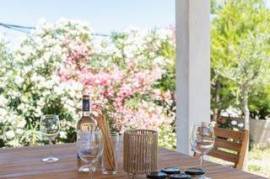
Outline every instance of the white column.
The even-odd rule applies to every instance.
[[[210,121],[210,4],[209,0],[176,0],[176,97],[177,104],[176,117],[177,147],[178,151],[186,154],[190,154],[190,136],[194,122],[206,121]]]

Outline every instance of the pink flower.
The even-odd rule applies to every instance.
[[[152,87],[155,82],[162,77],[163,71],[160,66],[154,64],[146,68],[142,68],[135,59],[126,59],[127,63],[125,68],[114,65],[104,68],[91,68],[88,62],[91,62],[92,58],[89,48],[82,43],[71,41],[66,41],[65,45],[67,49],[67,57],[58,71],[59,78],[62,83],[70,83],[74,82],[82,84],[84,87],[84,92],[87,92],[91,94],[92,104],[92,110],[95,111],[105,110],[114,129],[120,131],[124,131],[125,129],[130,127],[135,128],[140,128],[155,129],[166,121],[170,121],[166,115],[164,115],[163,108],[149,101],[141,100],[137,106],[130,106],[129,102],[134,97],[139,95],[143,96],[147,95],[155,100],[164,100],[171,99],[171,96],[165,92],[157,92],[153,93],[153,88]]]

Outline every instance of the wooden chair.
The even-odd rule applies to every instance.
[[[226,129],[215,127],[214,130],[216,138],[215,141],[214,148],[207,154],[210,156],[218,158],[227,161],[234,163],[233,167],[235,168],[242,169],[246,155],[248,144],[249,137],[248,130],[240,131],[235,131],[228,129]]]
[[[234,131],[229,129],[225,129],[216,127],[215,126],[214,131],[216,137],[213,149],[207,154],[207,155],[233,163],[233,167],[239,169],[243,169],[243,165],[245,160],[248,144],[249,136],[248,130],[240,131]],[[194,156],[197,156],[196,152],[195,154],[194,152]]]

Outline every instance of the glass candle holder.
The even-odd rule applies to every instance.
[[[102,173],[106,175],[112,175],[117,174],[118,170],[119,170],[120,152],[122,144],[121,139],[121,135],[120,135],[117,133],[110,133],[111,143],[112,141],[111,146],[106,146],[106,143],[105,146],[104,151],[102,159]]]
[[[124,158],[123,162],[124,166],[124,171],[128,173],[130,175],[134,176],[138,174],[148,174],[152,172],[157,170],[157,157],[158,139],[158,135],[156,131],[150,130],[129,130],[124,132],[124,147],[123,152]]]

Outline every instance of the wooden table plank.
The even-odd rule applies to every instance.
[[[52,179],[73,179],[77,178],[84,179],[89,178],[89,175],[83,174],[77,172],[76,151],[74,144],[63,144],[59,145],[39,147],[29,147],[6,149],[0,149],[0,178],[9,178],[32,179],[43,179],[47,178]],[[190,167],[198,166],[199,162],[198,159],[179,153],[172,151],[164,149],[160,149],[158,167],[161,168],[171,166],[175,166],[180,167],[180,169],[184,170]],[[209,176],[215,179],[222,179],[226,178],[231,179],[251,179],[264,178],[255,175],[244,172],[239,170],[224,166],[209,162],[206,162],[205,165],[208,170],[208,176]],[[96,173],[95,179],[128,179],[126,172],[120,171],[118,175],[113,176],[109,175],[101,175],[100,173]],[[46,157],[49,152],[58,157],[60,162],[52,163],[47,163],[41,162],[41,158]],[[141,176],[140,178],[145,178],[145,176]]]

